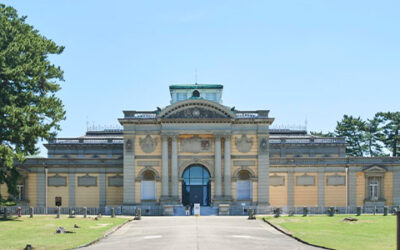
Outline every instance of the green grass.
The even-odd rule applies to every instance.
[[[332,217],[324,215],[318,216],[309,216],[305,217],[299,216],[288,217],[286,216],[277,218],[271,217],[265,217],[268,221],[285,229],[297,237],[307,242],[326,247],[337,249],[395,249],[396,245],[396,217],[392,215],[385,216],[379,215],[363,215],[359,216],[349,215],[336,215]],[[360,220],[356,222],[345,222],[341,221],[346,217],[354,217]]]
[[[24,216],[20,218],[14,217],[9,220],[0,220],[0,249],[23,249],[27,244],[31,244],[36,249],[67,249],[79,246],[90,242],[104,235],[110,229],[125,222],[128,218],[117,218],[103,217],[96,221],[94,217],[90,218],[84,218],[80,217],[74,218],[67,218],[67,216],[63,216],[59,219],[56,219],[55,216],[34,216],[34,218],[29,218],[29,216]],[[66,234],[55,234],[56,228],[61,226],[70,231],[74,231],[76,233]],[[74,228],[74,224],[76,224],[81,228]]]

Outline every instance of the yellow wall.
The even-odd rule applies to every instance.
[[[296,173],[294,176],[294,205],[297,206],[318,206],[318,181],[317,174],[315,173],[307,173],[307,175],[311,176],[315,176],[315,185],[313,186],[297,186],[296,183],[296,177],[304,175],[304,173]]]
[[[346,206],[346,187],[345,185],[337,186],[328,186],[327,183],[327,177],[336,175],[335,173],[326,173],[325,177],[325,196],[324,194],[325,200],[325,206]],[[337,175],[344,176],[345,176],[345,174],[339,173]]]
[[[75,201],[75,205],[78,207],[99,207],[100,202],[99,201],[99,174],[90,174],[90,176],[94,176],[97,177],[97,186],[86,187],[82,186],[78,186],[78,177],[80,176],[84,176],[87,174],[76,174]]]
[[[7,199],[8,197],[8,189],[6,184],[1,184],[0,186],[0,190],[1,198],[3,199]]]
[[[386,172],[384,178],[384,197],[386,200],[386,205],[392,205],[393,203],[393,173],[391,172]]]
[[[62,199],[62,207],[69,207],[69,188],[68,184],[69,182],[69,178],[68,174],[58,174],[58,176],[65,177],[66,177],[67,185],[68,186],[48,186],[48,195],[47,199],[48,203],[48,207],[56,207],[55,202],[55,197],[61,197]],[[48,177],[56,176],[54,174],[49,174]]]
[[[29,173],[28,178],[28,188],[26,189],[29,201],[30,206],[37,206],[37,174],[35,173]]]
[[[356,175],[356,205],[358,206],[362,206],[364,205],[365,193],[365,177],[363,172],[357,172]]]
[[[108,178],[114,176],[118,176],[114,174],[106,174],[106,205],[109,206],[122,205],[123,203],[123,186],[119,187],[111,186],[109,186]]]
[[[288,190],[287,189],[288,185],[287,184],[288,179],[287,177],[287,173],[278,173],[277,176],[284,176],[285,180],[284,181],[284,186],[271,186],[270,184],[270,191],[269,189],[270,195],[270,202],[271,206],[287,206],[288,197],[287,194]],[[271,176],[275,176],[275,174],[273,175],[269,175]]]

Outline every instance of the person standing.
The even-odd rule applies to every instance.
[[[189,206],[187,203],[185,206],[185,213],[187,217],[189,214]]]

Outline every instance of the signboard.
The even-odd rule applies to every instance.
[[[194,215],[196,216],[200,216],[200,204],[199,203],[195,203],[194,206]]]

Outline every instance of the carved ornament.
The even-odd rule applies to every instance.
[[[202,152],[211,152],[211,139],[207,138],[202,138],[197,135],[194,136],[190,138],[181,139],[180,142],[180,151],[183,152],[199,153]]]
[[[237,149],[242,153],[246,153],[250,151],[252,147],[253,143],[253,138],[249,138],[245,135],[243,134],[240,138],[240,139],[236,137],[235,140],[235,144]]]
[[[153,138],[149,135],[145,135],[147,136],[144,138],[140,138],[139,143],[140,146],[143,152],[147,153],[151,153],[154,152],[155,148],[156,148],[157,144],[158,143],[157,138]]]

